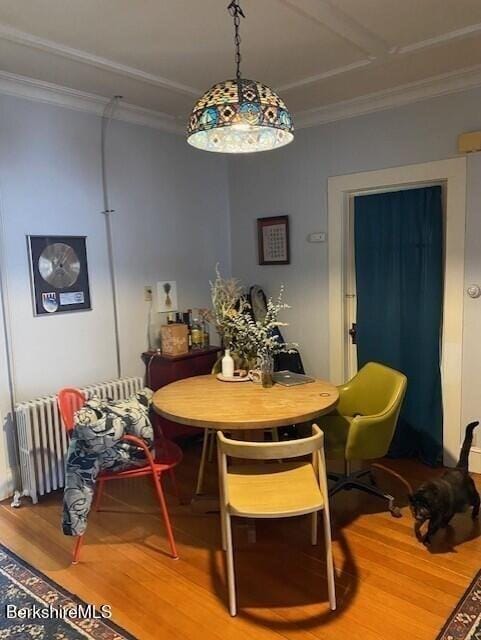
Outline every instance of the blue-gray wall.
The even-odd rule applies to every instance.
[[[308,244],[308,233],[327,229],[327,178],[331,176],[454,157],[458,133],[481,128],[481,90],[475,90],[297,132],[294,144],[276,152],[230,159],[219,157],[192,150],[182,137],[114,121],[109,132],[109,170],[112,205],[115,209],[114,239],[119,290],[122,364],[126,376],[142,372],[139,355],[146,345],[147,306],[143,299],[143,286],[164,279],[177,279],[181,306],[203,306],[209,303],[208,283],[217,262],[247,283],[258,283],[274,294],[282,281],[286,286],[286,300],[291,304],[289,337],[300,343],[307,368],[318,375],[328,376],[327,244]],[[68,384],[79,385],[115,376],[112,304],[108,277],[100,175],[100,119],[94,115],[0,95],[0,204],[4,221],[4,259],[17,397],[24,400]],[[25,234],[87,234],[93,312],[45,318],[33,318]],[[481,300],[465,299],[463,420],[481,416],[479,393]],[[257,267],[255,218],[287,212],[291,218],[292,262],[291,266]],[[481,282],[481,154],[468,157],[468,210],[466,244],[466,283]],[[3,339],[0,331],[0,412],[8,429],[9,400]],[[0,437],[0,496],[5,495],[10,458]]]
[[[287,332],[290,339],[299,342],[307,370],[320,376],[328,377],[328,277],[327,244],[307,243],[308,234],[315,231],[327,231],[327,178],[333,176],[450,158],[457,156],[457,137],[460,133],[481,128],[481,90],[477,89],[313,128],[298,131],[292,144],[283,149],[267,154],[233,158],[229,163],[229,175],[233,274],[246,282],[261,284],[269,293],[275,293],[282,282],[286,287],[286,300],[293,308],[285,315],[291,324]],[[481,299],[473,300],[465,296],[463,383],[463,420],[481,417],[481,395],[479,391],[479,380],[481,372],[481,342],[479,338],[481,323]],[[481,282],[481,154],[468,156],[468,201],[466,243],[466,283]],[[292,262],[286,266],[257,266],[256,217],[283,214],[290,215]]]
[[[8,304],[17,401],[55,392],[61,386],[78,386],[116,377],[116,363],[111,288],[109,279],[100,172],[100,118],[92,114],[0,95],[0,203],[4,225],[3,238],[5,272],[8,289]],[[139,356],[146,346],[148,304],[144,300],[144,285],[154,285],[158,280],[176,279],[181,308],[209,305],[209,282],[218,260],[228,272],[230,260],[227,169],[224,158],[199,152],[188,146],[183,137],[113,120],[108,133],[108,168],[111,206],[117,211],[112,218],[119,305],[122,368],[124,375],[139,375],[144,370]],[[26,240],[28,234],[87,235],[92,311],[45,317],[33,317]],[[9,395],[7,386],[3,337],[0,330],[0,411],[5,429],[9,428]],[[2,487],[11,453],[6,453],[0,436],[0,498],[6,493]]]

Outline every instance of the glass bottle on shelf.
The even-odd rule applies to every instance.
[[[188,345],[189,351],[192,347],[192,334],[191,317],[191,313],[189,309],[188,311],[183,313],[182,315],[184,324],[186,324],[188,328]]]
[[[202,325],[203,333],[203,346],[204,348],[208,348],[210,344],[210,339],[209,324],[205,318],[204,317]]]
[[[202,348],[203,344],[203,332],[201,324],[199,320],[197,310],[194,309],[192,312],[192,324],[191,328],[192,342],[192,348],[197,349]]]

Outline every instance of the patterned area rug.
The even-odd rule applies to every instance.
[[[481,570],[480,570],[465,593],[438,636],[436,640],[481,640]]]
[[[107,617],[110,612],[109,608],[96,608],[87,604],[65,590],[0,544],[0,640],[135,640],[135,638],[111,622]]]

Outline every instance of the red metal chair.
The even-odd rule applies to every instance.
[[[97,486],[93,509],[98,511],[105,481],[151,476],[164,520],[172,557],[178,559],[176,547],[161,481],[162,474],[168,471],[176,494],[179,499],[177,486],[173,469],[182,459],[182,451],[176,444],[163,438],[155,438],[155,459],[143,440],[135,436],[125,435],[122,440],[134,444],[143,449],[146,459],[146,465],[117,472],[101,472],[97,478]],[[62,388],[57,395],[58,406],[64,426],[69,436],[74,428],[74,414],[87,402],[84,394],[76,388]],[[73,552],[73,564],[78,564],[80,552],[83,541],[83,535],[77,537]]]

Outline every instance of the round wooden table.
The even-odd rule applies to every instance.
[[[213,374],[188,378],[169,384],[155,392],[152,402],[157,413],[170,420],[192,426],[210,429],[224,429],[228,431],[266,429],[291,425],[312,420],[330,411],[338,402],[339,395],[336,387],[328,382],[317,380],[311,383],[289,387],[276,384],[272,388],[265,389],[259,384],[251,382],[238,382],[232,383],[219,381]]]
[[[277,384],[270,388],[264,389],[262,385],[251,382],[223,382],[217,379],[215,375],[204,375],[183,379],[169,384],[155,392],[153,399],[154,410],[165,418],[179,423],[211,430],[225,430],[231,433],[237,431],[238,439],[257,440],[261,430],[292,425],[316,419],[323,414],[327,413],[337,404],[339,397],[337,388],[328,382],[317,380],[311,383],[288,387]],[[196,496],[191,503],[193,510],[204,514],[218,511],[218,498]],[[205,436],[199,474],[203,475],[207,446],[207,439]],[[253,541],[255,531],[251,526],[249,537]]]

